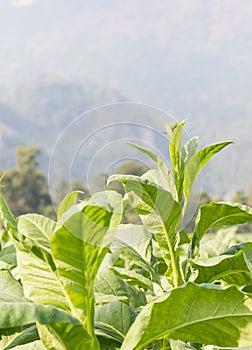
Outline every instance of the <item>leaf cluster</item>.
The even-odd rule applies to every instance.
[[[231,143],[223,142],[198,150],[198,138],[194,137],[182,146],[183,121],[165,126],[170,140],[169,147],[171,171],[164,161],[150,151],[133,144],[140,151],[148,155],[155,162],[155,167],[139,176],[118,174],[110,177],[107,182],[119,181],[124,185],[125,197],[114,191],[100,192],[83,201],[76,203],[78,192],[69,193],[59,206],[57,221],[35,214],[28,214],[15,218],[4,200],[0,195],[0,215],[4,229],[0,257],[0,332],[2,349],[77,349],[81,350],[200,349],[209,346],[232,348],[252,346],[252,242],[238,242],[234,231],[230,228],[218,233],[211,234],[211,240],[205,233],[223,227],[252,222],[252,209],[247,206],[229,202],[213,202],[201,206],[196,216],[193,235],[188,235],[182,227],[187,212],[194,183],[200,171],[214,155]],[[133,208],[140,215],[141,225],[124,224],[124,215]]]

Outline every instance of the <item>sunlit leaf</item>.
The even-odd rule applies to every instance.
[[[235,254],[231,256],[223,255],[211,258],[204,261],[198,259],[190,260],[191,266],[198,271],[198,275],[194,282],[197,283],[214,283],[215,281],[222,280],[230,284],[241,286],[248,285],[252,284],[252,265],[246,257],[242,250]]]
[[[190,341],[201,344],[210,344],[225,347],[246,346],[250,346],[252,342],[252,299],[247,295],[241,292],[235,287],[222,287],[212,284],[198,285],[190,283],[173,290],[168,294],[145,306],[128,332],[122,345],[121,350],[139,350],[144,348],[148,344],[158,339],[169,338],[186,342]]]
[[[220,227],[226,225],[234,225],[241,224],[252,221],[252,209],[244,205],[240,205],[236,203],[226,202],[220,202],[218,203],[214,202],[209,203],[200,207],[200,210],[196,220],[195,228],[192,239],[190,255],[192,258],[195,254],[195,252],[199,247],[200,241],[206,232],[212,229]]]

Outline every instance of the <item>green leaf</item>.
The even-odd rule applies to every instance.
[[[130,247],[134,248],[134,251],[143,259],[150,261],[152,252],[151,249],[152,234],[147,231],[143,225],[126,224],[122,224],[118,226],[118,227],[115,233],[114,240],[114,246],[119,248]]]
[[[189,161],[186,165],[184,171],[184,195],[187,201],[188,201],[193,187],[193,185],[198,175],[201,170],[214,155],[219,152],[228,145],[232,143],[233,142],[221,142],[223,143],[219,143],[208,146],[205,148],[200,150],[196,153],[192,155]]]
[[[31,324],[37,321],[44,324],[47,323],[61,322],[77,324],[80,322],[64,311],[49,305],[40,305],[27,301],[24,296],[21,284],[11,275],[9,271],[5,270],[0,272],[0,278],[1,282],[0,287],[0,312],[1,316],[0,321],[0,329],[5,329],[17,327]]]
[[[177,192],[171,173],[169,172],[167,176],[164,176],[160,169],[151,169],[149,170],[141,176],[142,179],[146,179],[153,183],[154,183],[160,187],[161,187],[172,194],[173,198],[177,201],[178,197]]]
[[[14,245],[9,242],[3,247],[3,248],[0,252],[0,269],[7,269],[15,267],[17,265],[16,256],[16,250]]]
[[[21,345],[27,344],[35,341],[40,339],[39,336],[36,325],[32,325],[27,328],[24,331],[14,338],[14,339],[8,346],[3,349],[5,350],[9,350]]]
[[[248,285],[252,284],[252,266],[246,257],[246,256],[241,249],[239,252],[232,256],[223,255],[211,258],[205,261],[198,260],[188,260],[191,266],[198,271],[198,275],[194,281],[196,283],[214,283],[215,281],[222,280],[226,282],[237,286],[241,286]]]
[[[181,230],[179,233],[180,237],[179,244],[182,245],[188,243],[190,243],[191,242],[189,237],[186,231],[185,230]]]
[[[79,324],[79,320],[73,317],[68,313],[61,309],[48,305],[42,305],[33,303],[26,301],[21,301],[15,300],[7,294],[2,293],[0,297],[0,311],[1,315],[0,324],[0,328],[4,328],[4,329],[17,327],[31,324],[35,322],[38,322],[42,324],[48,324],[58,322],[75,324]]]
[[[98,339],[100,344],[100,349],[103,350],[119,350],[120,346],[120,343],[104,337],[99,337],[98,335]]]
[[[13,349],[18,350],[47,350],[41,341],[42,340],[38,340],[27,344],[17,346]],[[4,350],[6,350],[5,348]]]
[[[172,195],[157,185],[145,179],[131,175],[114,175],[109,178],[109,181],[117,180],[122,182],[134,209],[138,212],[145,227],[150,233],[155,234],[155,237],[159,245],[166,255],[170,255],[171,262],[174,275],[174,282],[176,286],[182,283],[182,279],[178,260],[176,259],[175,254],[176,247],[175,246],[178,241],[178,231],[180,230],[181,220],[181,208],[178,202],[174,200]]]
[[[99,272],[95,281],[95,291],[103,294],[119,296],[119,297],[123,296],[128,298],[130,306],[134,308],[141,306],[146,304],[146,297],[144,293],[140,290],[130,285],[125,281],[121,278],[117,276],[109,269],[105,268]]]
[[[54,221],[41,215],[35,214],[27,214],[19,217],[18,224],[17,228],[20,234],[24,237],[28,238],[36,247],[41,248],[46,251],[50,253],[50,238],[55,228],[56,224]]]
[[[64,212],[65,212],[73,206],[76,202],[77,198],[80,193],[83,193],[80,191],[74,191],[66,195],[60,204],[58,209],[57,218],[59,220]]]
[[[117,228],[120,223],[121,223],[124,212],[124,205],[121,194],[115,191],[107,190],[106,191],[98,192],[93,195],[89,201],[89,203],[93,205],[102,207],[112,214],[110,221],[110,228],[114,228],[113,229]]]
[[[148,231],[154,234],[162,234],[163,242],[166,242],[165,246],[168,250],[167,241],[168,239],[170,241],[172,246],[174,247],[176,242],[176,234],[181,222],[181,209],[178,203],[173,198],[171,194],[155,184],[147,180],[131,175],[114,175],[110,177],[109,181],[117,180],[123,182],[127,193],[129,193],[129,197],[134,208],[141,216],[141,218],[147,230]],[[168,231],[169,237],[165,235],[164,231]],[[137,198],[131,195],[132,191],[137,197]]]
[[[58,322],[53,324],[47,325],[38,325],[38,330],[41,338],[47,350],[83,350],[99,350],[99,346],[98,342],[96,338],[92,338],[87,332],[84,326],[80,325],[68,324]]]
[[[104,293],[95,292],[95,301],[96,305],[100,304],[104,304],[119,300],[120,301],[128,303],[128,298],[125,296],[120,296],[104,294]]]
[[[200,242],[205,233],[210,230],[216,228],[226,225],[236,225],[246,223],[252,221],[252,208],[247,207],[247,206],[229,202],[220,202],[218,203],[214,202],[210,202],[212,203],[201,206],[199,213],[196,219],[195,229],[193,234],[191,246],[189,254],[190,258],[195,256],[195,252],[199,247]]]
[[[176,125],[172,128],[172,132],[170,134],[170,139],[169,148],[173,174],[174,176],[174,180],[177,191],[178,197],[178,201],[179,203],[182,199],[183,192],[184,170],[184,163],[182,158],[180,149],[181,145],[181,139],[182,133],[185,123],[186,122],[182,121],[175,124]]]
[[[0,270],[0,282],[1,280],[0,287],[0,297],[3,293],[9,295],[11,299],[12,298],[18,301],[26,301],[25,297],[24,296],[23,289],[21,285],[12,275],[9,270]]]
[[[40,215],[34,214],[27,214],[19,218],[18,224],[18,228],[23,237],[21,242],[15,241],[15,244],[17,252],[17,260],[21,279],[23,286],[25,297],[33,302],[43,304],[50,304],[66,310],[70,312],[70,306],[63,286],[57,275],[55,264],[51,255],[50,238],[55,227],[55,222]]]
[[[128,332],[122,345],[121,350],[140,350],[155,340],[169,338],[186,342],[190,341],[195,343],[225,347],[250,346],[252,342],[252,299],[247,295],[241,292],[235,287],[223,287],[209,284],[199,285],[189,283],[171,291],[168,295],[164,295],[158,299],[144,307]]]
[[[56,266],[58,275],[61,281],[73,314],[81,320],[86,327],[89,334],[93,334],[94,330],[94,281],[99,267],[105,255],[108,251],[108,245],[110,241],[106,238],[111,225],[115,225],[118,214],[122,215],[122,212],[115,213],[116,219],[111,223],[114,208],[112,207],[113,203],[105,202],[107,209],[95,204],[102,198],[97,196],[97,200],[84,201],[79,205],[74,206],[72,209],[62,216],[51,239],[51,245],[52,253]]]
[[[118,342],[122,343],[123,340],[129,329],[131,325],[134,321],[136,316],[134,310],[124,303],[117,301],[113,302],[102,306],[96,310],[95,319],[96,335],[103,336]]]

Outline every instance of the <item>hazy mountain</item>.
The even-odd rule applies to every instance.
[[[43,152],[40,161],[44,171],[48,172],[48,160],[56,147],[57,162],[55,175],[56,180],[62,177],[68,178],[68,174],[71,169],[71,176],[79,178],[83,181],[87,181],[87,168],[93,177],[97,176],[100,172],[107,171],[111,164],[129,157],[139,157],[137,152],[133,152],[125,145],[125,141],[132,141],[142,144],[146,147],[157,147],[165,159],[167,152],[167,145],[161,136],[162,125],[158,122],[166,117],[164,113],[147,106],[126,104],[120,105],[114,105],[91,111],[94,106],[100,106],[109,101],[112,103],[126,100],[117,91],[89,83],[85,86],[79,83],[50,79],[45,77],[27,83],[3,96],[0,102],[0,124],[1,146],[0,162],[2,170],[14,165],[14,150],[19,145],[32,144],[40,147]],[[189,119],[186,129],[189,138],[200,131],[201,141],[201,146],[225,140],[233,140],[237,144],[230,146],[215,158],[205,170],[204,175],[203,188],[213,194],[218,194],[231,197],[238,188],[247,191],[251,182],[251,173],[247,170],[251,169],[250,156],[252,150],[250,137],[252,125],[252,118],[234,119],[228,125],[225,120],[218,120],[214,113],[210,121],[206,115],[196,122]],[[63,131],[63,138],[57,140]],[[156,132],[151,134],[154,127]],[[146,162],[144,157],[141,161]],[[85,114],[88,110],[92,112]],[[146,129],[146,125],[151,127]]]
[[[0,102],[6,106],[1,107],[0,122],[4,135],[1,142],[1,164],[10,164],[9,157],[11,150],[17,142],[38,143],[49,154],[57,133],[79,114],[95,107],[120,100],[122,96],[134,101],[160,108],[178,118],[188,120],[188,134],[199,134],[203,144],[230,139],[237,143],[217,157],[205,172],[206,187],[214,193],[229,193],[239,188],[246,190],[251,182],[252,112],[251,90],[252,86],[252,29],[251,25],[252,5],[251,0],[204,0],[181,1],[163,0],[156,2],[149,0],[108,1],[96,0],[91,2],[80,0],[71,1],[61,0],[10,0],[0,2]],[[48,80],[42,77],[53,77]]]

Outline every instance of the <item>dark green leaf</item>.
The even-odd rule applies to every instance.
[[[9,350],[14,348],[17,346],[18,346],[30,343],[40,339],[39,336],[36,325],[31,325],[31,326],[25,329],[24,331],[14,338],[14,340],[3,350]]]
[[[125,296],[128,298],[130,306],[134,308],[141,306],[146,304],[146,298],[144,293],[140,290],[130,285],[125,281],[121,278],[115,275],[111,270],[107,269],[103,269],[103,270],[99,272],[95,281],[95,291],[101,293],[109,295],[121,296]]]

